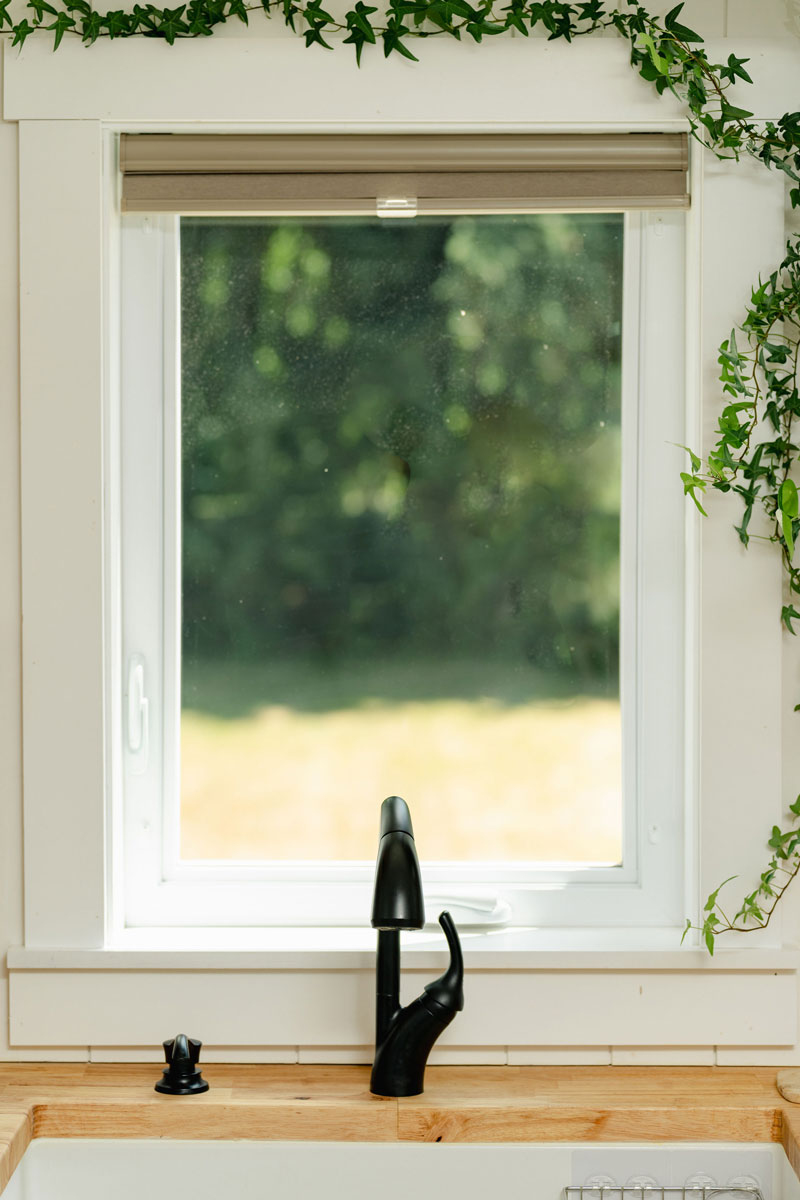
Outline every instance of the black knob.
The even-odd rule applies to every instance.
[[[155,1085],[155,1090],[161,1093],[172,1095],[185,1095],[198,1094],[209,1090],[209,1085],[203,1078],[198,1064],[202,1042],[189,1038],[182,1033],[174,1038],[164,1042],[163,1046],[167,1065],[163,1072],[162,1077]]]

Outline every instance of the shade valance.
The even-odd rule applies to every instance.
[[[688,207],[688,147],[686,134],[643,133],[617,134],[502,134],[277,135],[122,134],[120,151],[123,211],[188,213],[358,213],[513,212],[557,209],[608,210]]]

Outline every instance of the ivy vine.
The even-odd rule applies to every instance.
[[[776,271],[754,288],[738,340],[735,329],[720,348],[721,380],[726,401],[718,420],[715,444],[704,460],[689,450],[691,470],[682,474],[684,489],[705,516],[700,496],[709,488],[738,495],[744,507],[741,522],[735,529],[744,547],[754,538],[772,541],[780,550],[787,596],[780,615],[785,629],[795,635],[794,623],[800,616],[795,600],[800,594],[800,568],[793,561],[800,528],[798,489],[791,475],[799,454],[796,419],[800,418],[798,371],[800,349],[800,236],[789,241],[786,256]],[[768,844],[773,854],[755,889],[745,897],[730,919],[718,897],[727,880],[709,895],[699,927],[687,920],[684,937],[692,927],[699,929],[711,954],[717,935],[734,930],[745,931],[766,928],[784,891],[800,871],[800,795],[789,807],[793,821],[787,830],[774,825]],[[760,510],[764,532],[752,532],[751,517]]]
[[[476,41],[513,32],[524,37],[539,29],[550,39],[568,41],[609,28],[628,42],[631,66],[660,94],[671,92],[684,104],[692,134],[720,159],[749,156],[787,175],[792,206],[800,208],[800,112],[787,113],[776,121],[754,121],[752,112],[732,102],[731,88],[752,83],[746,60],[731,53],[723,64],[710,62],[700,35],[680,22],[682,3],[663,17],[654,17],[636,0],[611,5],[599,0],[507,0],[388,0],[383,11],[360,0],[339,19],[327,12],[320,0],[259,0],[191,0],[173,9],[136,3],[131,10],[96,11],[88,0],[0,0],[0,29],[19,47],[34,33],[51,32],[55,50],[67,35],[90,45],[102,38],[150,37],[167,41],[211,35],[216,27],[234,19],[247,23],[252,12],[281,20],[309,45],[332,49],[327,37],[344,34],[342,43],[352,46],[359,65],[365,48],[381,46],[385,57],[395,54],[418,62],[410,46],[420,39],[443,36]],[[716,443],[704,459],[690,450],[690,470],[681,473],[684,489],[705,516],[701,498],[708,488],[739,495],[744,513],[736,531],[745,547],[755,536],[776,543],[782,559],[787,593],[780,618],[791,635],[800,616],[800,566],[795,565],[795,547],[800,535],[799,491],[791,475],[800,454],[793,425],[800,416],[798,369],[800,346],[800,238],[796,236],[777,270],[753,289],[745,319],[721,346],[719,359],[725,404],[719,418]],[[723,884],[708,896],[700,924],[687,920],[684,935],[697,928],[712,955],[717,935],[734,930],[745,932],[766,927],[783,893],[800,870],[800,795],[790,807],[790,828],[774,826],[768,844],[772,854],[757,886],[729,919],[718,900]],[[750,520],[757,509],[765,515],[767,533],[752,532]]]

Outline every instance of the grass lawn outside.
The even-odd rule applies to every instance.
[[[591,692],[570,695],[563,680],[542,677],[527,666],[461,661],[446,663],[376,661],[325,667],[311,663],[251,664],[205,663],[183,668],[181,832],[183,858],[374,860],[380,802],[388,794],[402,794],[411,808],[419,854],[425,861],[518,861],[617,863],[622,855],[621,729],[619,700]]]

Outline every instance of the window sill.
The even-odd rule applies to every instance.
[[[96,949],[11,948],[8,953],[9,970],[208,970],[227,971],[348,970],[361,971],[375,968],[375,932],[368,928],[313,928],[275,927],[238,929],[145,929],[124,931],[112,944]],[[680,930],[671,928],[602,930],[517,928],[513,929],[460,931],[466,970],[515,971],[613,971],[634,970],[683,972],[762,971],[794,972],[800,968],[800,947],[738,946],[718,948],[712,959],[701,946],[680,946]],[[439,929],[404,935],[402,949],[404,967],[411,970],[440,969],[446,958],[446,944]]]

